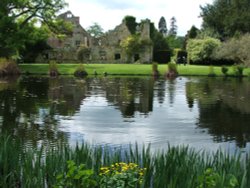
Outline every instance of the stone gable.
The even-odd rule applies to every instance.
[[[80,47],[83,46],[88,48],[90,52],[89,56],[86,61],[89,63],[152,63],[152,45],[146,45],[141,49],[137,52],[134,52],[133,57],[129,59],[125,51],[120,45],[121,41],[125,40],[127,37],[132,36],[126,25],[124,21],[119,25],[114,28],[116,29],[106,32],[101,38],[93,38],[80,24],[80,18],[75,16],[69,11],[67,11],[57,17],[71,23],[73,26],[72,34],[66,36],[62,39],[55,36],[51,36],[48,40],[48,44],[53,48],[49,51],[48,51],[45,57],[63,62],[68,62],[77,61],[77,52]],[[144,20],[138,26],[137,31],[142,41],[143,40],[150,40],[150,20]]]

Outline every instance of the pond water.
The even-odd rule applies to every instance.
[[[239,149],[243,151],[250,150],[250,81],[247,77],[243,79],[231,78],[182,77],[172,80],[161,79],[155,80],[150,77],[103,77],[79,79],[71,77],[50,78],[46,77],[23,77],[16,79],[0,79],[0,131],[8,133],[22,139],[26,146],[38,146],[42,143],[54,144],[58,142],[66,142],[73,145],[77,142],[85,141],[96,144],[107,144],[111,146],[127,145],[131,143],[150,144],[153,149],[164,149],[171,145],[189,145],[197,149],[214,150],[220,148],[232,151]]]

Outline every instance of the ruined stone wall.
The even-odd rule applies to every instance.
[[[75,16],[69,11],[65,13],[60,15],[59,18],[64,19],[64,20],[69,22],[73,25],[73,29],[71,34],[66,36],[63,38],[59,39],[59,38],[55,36],[51,36],[47,41],[49,45],[54,49],[50,51],[48,51],[46,56],[50,59],[61,61],[69,61],[71,60],[76,61],[77,59],[77,51],[80,46],[85,46],[90,47],[92,44],[92,37],[84,30],[80,24],[80,18]]]
[[[149,42],[145,45],[138,51],[133,53],[132,59],[129,59],[127,54],[123,48],[121,48],[120,43],[131,35],[124,21],[113,30],[106,33],[101,37],[97,39],[95,39],[88,34],[82,27],[79,21],[79,17],[76,17],[69,11],[61,15],[58,17],[73,24],[73,30],[71,35],[66,36],[66,38],[62,40],[55,37],[51,37],[48,41],[48,44],[53,48],[47,57],[50,59],[57,59],[62,61],[66,60],[69,61],[70,59],[76,61],[77,59],[77,51],[80,46],[84,46],[89,47],[90,51],[89,63],[135,63],[133,62],[142,63],[152,63],[152,56],[153,51],[150,36],[150,20],[143,20],[139,28],[138,34],[139,34],[142,40]]]

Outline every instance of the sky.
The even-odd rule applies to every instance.
[[[190,28],[194,25],[200,29],[203,19],[199,18],[200,12],[200,5],[212,4],[214,0],[65,0],[68,4],[65,10],[70,10],[75,16],[79,16],[81,25],[86,29],[92,25],[96,22],[106,31],[114,29],[118,25],[122,22],[122,20],[126,15],[130,15],[136,17],[136,21],[139,22],[142,20],[147,18],[154,22],[156,28],[158,28],[158,23],[162,15],[166,19],[168,30],[170,26],[170,19],[174,16],[177,21],[176,23],[178,27],[178,36],[184,36]]]

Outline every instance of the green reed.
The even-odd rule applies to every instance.
[[[29,148],[25,148],[19,139],[15,139],[9,136],[0,135],[0,187],[52,187],[57,184],[56,179],[57,175],[66,172],[67,168],[67,161],[74,161],[76,165],[85,164],[86,169],[92,169],[95,177],[97,181],[101,167],[110,165],[118,162],[132,163],[136,163],[142,168],[146,168],[142,187],[146,188],[150,187],[173,188],[184,187],[188,188],[209,187],[250,187],[250,158],[248,154],[242,156],[239,154],[231,155],[220,150],[214,153],[207,153],[203,151],[197,151],[191,148],[183,146],[173,147],[169,146],[165,151],[153,152],[150,150],[150,146],[140,146],[137,144],[131,145],[126,148],[123,147],[111,148],[107,146],[94,146],[84,143],[78,144],[73,148],[68,145],[63,143],[59,143],[54,146],[42,145],[41,147]]]

